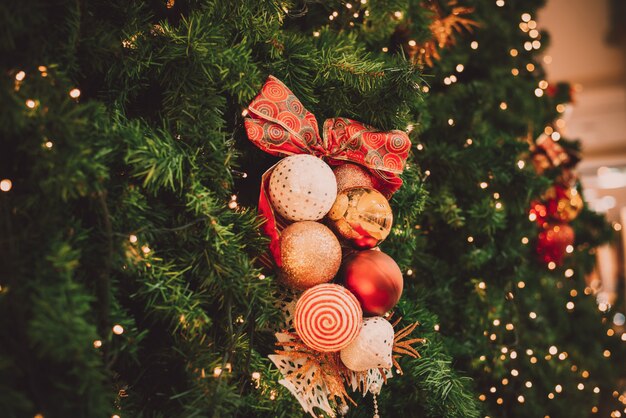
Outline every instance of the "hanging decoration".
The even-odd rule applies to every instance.
[[[448,4],[451,9],[449,14],[445,14],[436,2],[428,1],[424,2],[424,7],[432,12],[432,20],[429,25],[430,37],[420,43],[410,39],[410,21],[399,25],[394,34],[394,38],[399,39],[405,52],[413,61],[420,65],[426,65],[433,68],[435,61],[440,59],[440,50],[456,44],[456,35],[460,33],[464,30],[471,32],[474,28],[480,26],[477,22],[464,16],[466,16],[474,11],[473,7],[459,6],[456,0],[452,0]]]
[[[284,158],[262,175],[258,210],[264,222],[262,230],[270,239],[271,262],[277,269],[282,284],[290,289],[277,299],[286,315],[276,336],[279,349],[269,357],[284,377],[279,382],[291,392],[305,411],[316,418],[320,410],[334,417],[336,411],[344,412],[354,403],[347,390],[373,395],[375,404],[377,395],[395,367],[401,373],[397,359],[401,355],[420,356],[412,345],[424,340],[409,337],[417,323],[395,332],[399,319],[393,325],[385,317],[401,297],[403,286],[402,272],[393,259],[376,248],[391,232],[393,216],[388,200],[402,184],[400,176],[411,145],[407,134],[398,130],[386,132],[347,118],[326,119],[320,136],[316,119],[284,84],[270,75],[259,94],[249,105],[245,125],[249,140],[264,151]],[[342,257],[342,246],[349,257]]]

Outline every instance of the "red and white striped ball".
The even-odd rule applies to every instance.
[[[308,347],[321,352],[331,352],[338,351],[350,344],[359,334],[362,324],[362,310],[359,302],[351,292],[342,286],[334,284],[319,284],[305,291],[297,302],[295,310],[294,323],[297,334]]]

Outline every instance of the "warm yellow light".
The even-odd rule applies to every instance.
[[[532,41],[532,47],[535,49],[540,49],[541,45],[541,42],[537,40],[533,40],[535,41]]]
[[[129,241],[132,243],[136,243],[138,240],[137,236],[133,234],[132,233],[129,237]]]
[[[121,335],[124,331],[124,329],[121,325],[117,324],[115,325],[114,325],[112,329],[113,333],[117,335]]]
[[[146,245],[145,245],[141,247],[143,253],[146,254],[150,253],[151,251],[151,249]]]
[[[568,253],[572,253],[574,251],[574,247],[572,245],[568,245],[566,248],[566,252]]]
[[[515,76],[517,76],[519,74],[519,70],[517,68],[513,68],[511,71],[511,73]]]
[[[517,165],[519,169],[523,169],[525,166],[525,161],[523,160],[519,160],[517,163]]]
[[[33,109],[36,107],[36,103],[35,101],[31,99],[27,99],[25,103],[28,108]]]
[[[486,283],[482,281],[478,283],[478,288],[482,289],[482,290],[486,289]]]
[[[507,323],[505,327],[506,330],[508,331],[512,331],[514,329],[514,325],[511,323]]]
[[[537,26],[537,25],[536,21],[532,20],[531,20],[526,23],[528,23],[528,27],[531,29],[535,29]]]
[[[215,367],[213,371],[213,376],[217,378],[218,377],[222,374],[222,368],[218,366],[219,367]]]
[[[531,51],[532,49],[532,43],[530,41],[526,41],[524,44],[524,49],[527,51]]]
[[[111,418],[120,418],[120,416],[116,414],[114,415],[112,415]]]
[[[471,49],[475,50],[478,49],[479,44],[478,43],[477,41],[472,41],[470,45]]]
[[[384,53],[388,52],[388,47],[383,47],[382,50],[382,52],[386,52]]]
[[[561,385],[557,385],[555,386],[555,390],[557,393],[561,393],[562,391],[562,387]]]
[[[521,16],[521,20],[524,22],[529,22],[531,19],[531,15],[528,13],[523,13]]]
[[[492,393],[496,393],[496,387],[493,387],[493,385],[490,389],[491,394]]]
[[[565,270],[564,275],[567,278],[571,278],[574,274],[574,270],[570,268]]]
[[[504,110],[508,109],[506,108],[508,107],[506,102],[501,102],[500,105],[500,109]]]
[[[558,348],[555,346],[551,346],[548,351],[551,355],[556,355],[558,352]]]
[[[530,319],[535,319],[537,318],[537,314],[534,312],[530,312],[529,315]]]
[[[253,372],[251,376],[252,378],[252,379],[256,380],[260,379],[261,375],[259,372]]]
[[[18,71],[20,72],[16,73],[15,78],[17,81],[23,81],[26,75],[27,74],[23,71]]]
[[[314,31],[313,34],[314,37],[318,37],[322,34],[318,31]]]
[[[621,231],[622,229],[622,225],[620,223],[616,222],[613,225],[613,229],[616,231]]]
[[[501,382],[504,386],[508,385],[509,381],[507,378],[503,378]]]
[[[464,65],[462,64],[458,64],[456,67],[456,71],[459,72],[459,73],[464,71]]]
[[[503,206],[501,202],[497,202],[495,205],[495,208],[499,210],[499,209],[503,208],[501,207]]]
[[[599,407],[596,406],[592,407],[591,411],[592,413],[596,413],[598,412],[598,408]]]
[[[561,137],[561,134],[558,132],[556,131],[551,134],[551,138],[556,141],[559,141]]]
[[[480,394],[478,398],[480,401],[484,402],[486,400],[486,396],[484,394]]]
[[[444,80],[444,84],[446,85],[450,85],[452,82],[450,78],[451,77],[445,77]]]
[[[534,64],[530,63],[529,62],[526,66],[527,71],[531,72],[534,71],[535,67]]]
[[[538,360],[537,359],[537,358],[533,356],[534,357],[531,357],[529,361],[530,361],[531,364],[536,364]]]
[[[523,237],[521,240],[522,244],[526,244],[525,245],[529,243],[529,239],[527,237]]]
[[[525,401],[525,399],[523,395],[519,395],[517,399],[519,403],[524,403]]]
[[[499,7],[503,7],[505,5],[505,1],[503,0],[497,0],[496,3],[497,6]]]
[[[70,97],[75,99],[81,96],[81,91],[77,88],[73,88],[75,89],[70,90],[69,95]]]
[[[540,88],[536,88],[534,92],[537,97],[542,97],[544,95],[544,91]]]
[[[519,371],[516,369],[512,369],[511,371],[511,375],[515,377],[517,377],[519,375]]]
[[[435,330],[433,331],[439,332],[440,328],[440,326],[441,325],[437,324],[435,325],[434,325],[433,329]]]
[[[518,50],[514,48],[510,50],[510,55],[514,57],[518,55]]]
[[[553,393],[549,393],[548,395],[548,399],[554,399],[555,395]]]
[[[396,11],[395,13],[394,11],[394,16],[399,19],[402,18],[403,15],[401,11]]]
[[[539,36],[539,32],[535,29],[533,29],[529,31],[529,36],[534,39],[538,37]]]
[[[2,179],[0,182],[0,190],[4,192],[7,192],[11,190],[12,186],[12,181],[9,179]]]
[[[353,7],[351,3],[346,3],[345,6],[346,8],[351,9]]]
[[[471,138],[469,138],[466,140],[466,144],[468,145],[472,145],[473,141]]]
[[[579,383],[577,386],[578,390],[583,390],[585,386],[584,385],[583,383]]]
[[[570,292],[570,296],[572,297],[576,297],[578,294],[577,290],[576,289],[572,289]]]
[[[497,338],[497,337],[495,334],[491,334],[489,338],[490,338],[491,341],[495,341]]]
[[[572,301],[568,301],[566,304],[566,308],[569,310],[573,310],[575,306],[575,305]]]
[[[474,239],[472,236],[468,236],[467,239],[468,242],[471,243],[475,240]]]
[[[511,353],[509,355],[511,359],[516,359],[517,357],[518,356],[516,351],[511,351]]]
[[[550,270],[554,270],[556,267],[556,263],[552,261],[548,263],[548,269]]]
[[[417,44],[418,43],[414,40],[409,40],[408,43],[409,46],[415,47]]]
[[[611,356],[611,351],[607,349],[603,351],[603,355],[606,359],[607,358]]]
[[[93,343],[93,347],[96,348],[100,348],[102,345],[103,344],[101,340],[94,340]]]
[[[556,107],[557,112],[562,113],[566,110],[566,106],[563,104],[558,104]]]
[[[499,405],[503,404],[503,399],[501,398],[497,398],[496,403]]]
[[[533,386],[531,381],[526,381],[525,384],[526,388],[531,388]]]
[[[451,82],[457,82],[457,77],[453,74],[454,75],[450,75],[450,78]]]
[[[493,195],[494,199],[498,199],[500,198],[500,194],[497,192],[493,193]]]
[[[480,185],[481,189],[486,189],[488,187],[488,183],[486,182],[481,182]]]
[[[549,65],[550,64],[551,64],[553,60],[551,56],[549,55],[547,55],[543,57],[543,59],[544,63]]]

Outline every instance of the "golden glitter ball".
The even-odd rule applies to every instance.
[[[326,216],[335,230],[340,236],[350,242],[356,249],[367,249],[375,247],[387,237],[391,230],[393,219],[392,211],[388,201],[381,193],[374,189],[358,187],[344,190],[338,194],[334,204]]]
[[[545,192],[544,197],[546,204],[548,215],[557,220],[564,222],[571,222],[576,218],[583,209],[584,203],[581,195],[575,187],[571,187],[559,185],[554,185]]]
[[[342,253],[339,241],[329,228],[320,223],[312,221],[304,221],[291,224],[281,233],[280,246],[282,266],[280,273],[281,280],[289,287],[300,290],[304,290],[321,283],[329,282],[337,273],[341,263]]]
[[[374,187],[371,175],[366,169],[356,164],[347,163],[338,166],[333,169],[337,182],[337,192],[339,193],[346,189],[354,187],[361,187],[372,188]]]

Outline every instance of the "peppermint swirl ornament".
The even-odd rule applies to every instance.
[[[362,323],[362,310],[358,301],[352,293],[342,286],[334,284],[320,284],[309,289],[303,293],[296,305],[294,323],[297,334],[308,347],[321,352],[331,352],[338,351],[350,344],[358,336]]]

